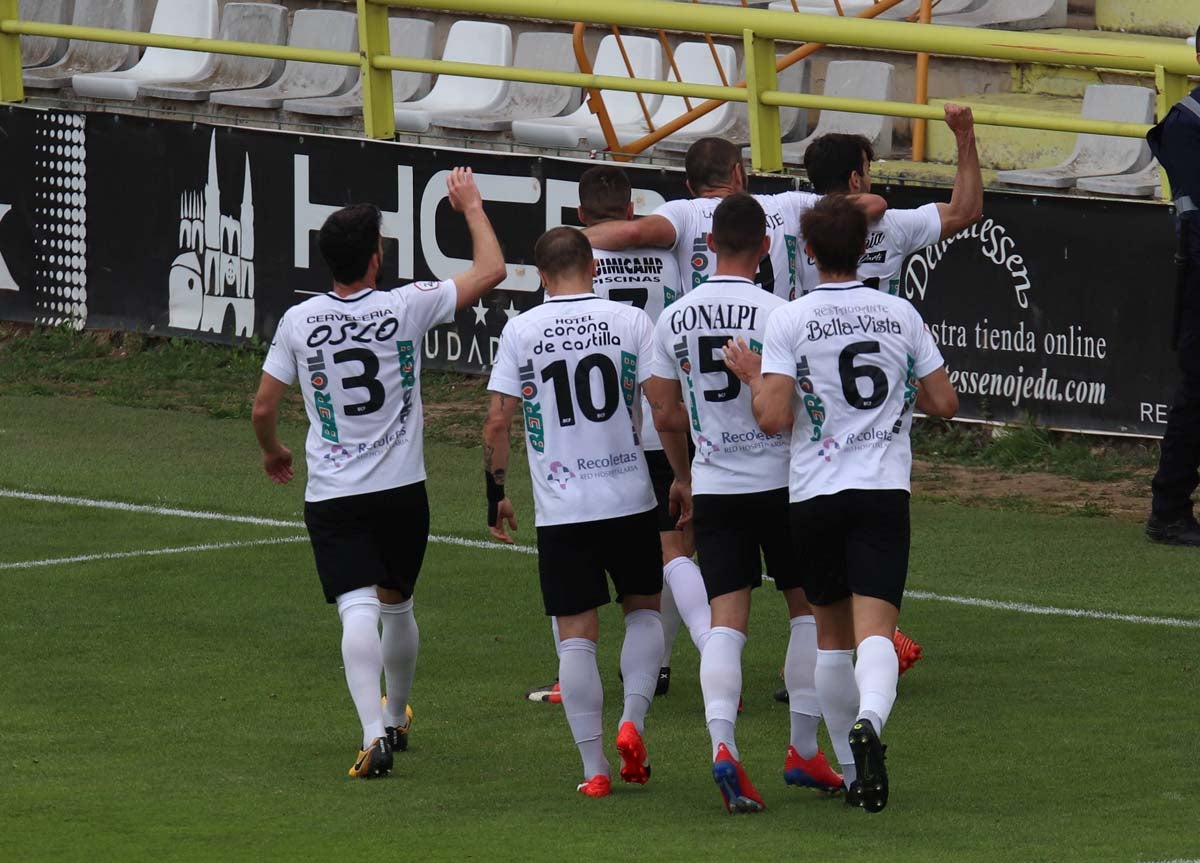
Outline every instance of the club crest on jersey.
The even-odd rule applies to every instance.
[[[415,387],[415,354],[413,342],[408,340],[396,342],[398,360],[402,375],[401,382],[404,387]]]
[[[688,392],[689,412],[693,429],[698,432],[701,430],[697,404],[695,396],[694,386],[691,375],[691,365],[688,352],[687,338],[685,334],[672,347],[679,366],[684,374]]]
[[[711,458],[714,453],[720,451],[720,447],[714,442],[702,435],[696,438],[696,454],[706,464],[711,462]]]
[[[575,478],[575,474],[565,465],[558,461],[551,463],[547,481],[551,483],[557,484],[560,490],[565,490],[569,480]]]
[[[353,457],[352,453],[344,447],[340,445],[334,445],[329,452],[324,455],[324,460],[330,463],[335,470],[342,466]]]
[[[893,434],[897,434],[901,431],[904,415],[914,406],[918,393],[918,382],[915,370],[915,357],[908,353],[906,367],[906,374],[904,387],[904,400],[901,411],[892,428]]]
[[[822,442],[822,448],[817,452],[818,457],[822,458],[827,462],[831,461],[836,453],[840,450],[840,446],[834,438],[830,437],[826,437]]]
[[[313,402],[320,424],[322,438],[333,443],[340,442],[332,398],[327,390],[329,383],[323,351],[319,350],[314,354],[306,359],[306,368],[310,375],[310,382],[313,387]]]
[[[813,430],[810,442],[821,441],[823,428],[826,418],[826,411],[822,400],[815,392],[815,386],[810,376],[810,370],[806,355],[802,356],[797,364],[796,374],[798,385],[802,394],[802,403],[813,426]]]
[[[523,410],[528,441],[530,446],[538,453],[543,453],[545,448],[543,420],[539,403],[535,401],[539,391],[535,380],[536,376],[532,359],[518,369],[521,385],[521,394],[523,401]]]

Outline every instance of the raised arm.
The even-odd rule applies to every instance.
[[[457,290],[457,309],[462,309],[475,304],[482,297],[502,282],[507,274],[504,257],[494,230],[483,208],[482,198],[473,177],[471,167],[452,169],[447,180],[448,197],[454,210],[464,215],[472,241],[472,267],[465,272],[453,277]]]
[[[946,103],[945,108],[945,122],[955,135],[957,146],[957,169],[950,203],[937,203],[942,225],[941,239],[947,239],[980,219],[983,214],[983,182],[974,128],[973,114],[969,107]]]
[[[873,224],[884,216],[888,208],[887,201],[879,195],[869,194],[848,195],[847,198],[862,210],[867,217],[868,224]]]
[[[671,248],[675,245],[677,237],[675,227],[667,218],[657,215],[651,215],[643,218],[628,221],[622,220],[606,221],[585,229],[584,233],[594,249],[615,251],[637,247]]]
[[[521,402],[520,398],[493,391],[483,430],[483,447],[488,506],[488,526],[492,536],[503,542],[511,544],[513,540],[504,529],[505,520],[514,532],[517,528],[515,510],[506,495],[505,488],[511,445],[511,427],[513,418]]]
[[[948,375],[947,370],[944,366],[920,379],[916,404],[917,409],[924,414],[949,419],[955,415],[959,406],[958,397]]]

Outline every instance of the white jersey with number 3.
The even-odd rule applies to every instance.
[[[366,289],[343,299],[332,293],[316,296],[287,310],[280,321],[262,370],[289,386],[299,380],[310,425],[306,443],[308,478],[305,500],[316,501],[391,489],[422,481],[426,477],[423,455],[423,414],[419,383],[423,337],[432,326],[453,321],[458,293],[453,281],[415,283],[389,291]]]
[[[693,491],[697,494],[737,494],[774,490],[786,485],[789,454],[788,434],[766,435],[753,416],[751,393],[724,363],[724,345],[741,337],[755,353],[760,353],[769,317],[788,302],[767,292],[745,278],[713,276],[667,310],[655,326],[654,376],[679,380],[696,449],[692,472]]]
[[[503,330],[488,387],[491,391],[522,399],[529,467],[533,485],[537,526],[590,522],[646,512],[656,504],[640,440],[641,383],[650,376],[653,325],[642,310],[588,293],[553,297],[508,322]]]
[[[657,321],[664,310],[680,296],[681,288],[678,268],[670,251],[664,249],[636,248],[619,251],[593,250],[596,270],[593,280],[593,288],[598,296],[617,302],[622,302],[643,310],[653,322]],[[644,451],[661,451],[663,447],[654,425],[649,405],[643,396],[641,437]]]
[[[942,367],[945,363],[919,313],[908,301],[857,283],[825,284],[774,313],[768,321],[762,360],[762,373],[784,375],[795,380],[789,498],[794,502],[851,489],[909,489],[911,468],[910,427],[918,380]]]

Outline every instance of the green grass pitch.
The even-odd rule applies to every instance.
[[[374,783],[348,779],[359,730],[340,669],[337,614],[323,603],[306,541],[247,546],[245,542],[305,536],[302,528],[235,523],[0,497],[0,860],[582,860],[1041,861],[1176,862],[1200,858],[1199,627],[1084,619],[910,598],[901,623],[924,646],[926,658],[905,676],[886,735],[893,790],[888,810],[874,817],[781,783],[787,708],[772,702],[787,632],[783,602],[769,586],[757,592],[745,667],[745,710],[737,729],[746,767],[769,805],[761,816],[730,818],[711,781],[695,650],[681,633],[670,695],[656,701],[647,725],[654,779],[595,802],[573,792],[581,770],[560,707],[524,702],[523,690],[552,679],[556,661],[538,597],[534,556],[515,552],[433,543],[416,594],[422,640],[411,751],[397,757],[394,776]],[[2,396],[0,400],[0,489],[298,521],[304,483],[276,488],[263,475],[248,422],[69,398]],[[1151,547],[1135,525],[1104,519],[976,509],[916,500],[910,589],[925,593],[1200,622],[1200,560],[1193,551]],[[479,449],[435,441],[427,446],[434,534],[479,540],[486,538]],[[620,617],[610,605],[602,615],[600,663],[606,686],[606,735],[616,734]],[[523,458],[517,457],[511,484],[521,521],[519,542],[533,542],[533,516]],[[228,548],[45,564],[50,559],[223,544]],[[284,436],[298,456],[303,448],[301,429],[290,425]]]

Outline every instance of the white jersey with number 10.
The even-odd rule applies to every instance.
[[[538,526],[590,522],[646,512],[656,504],[640,441],[641,383],[650,376],[653,325],[642,310],[588,293],[553,297],[508,322],[503,331],[488,387],[491,391],[522,399],[527,449]]]

